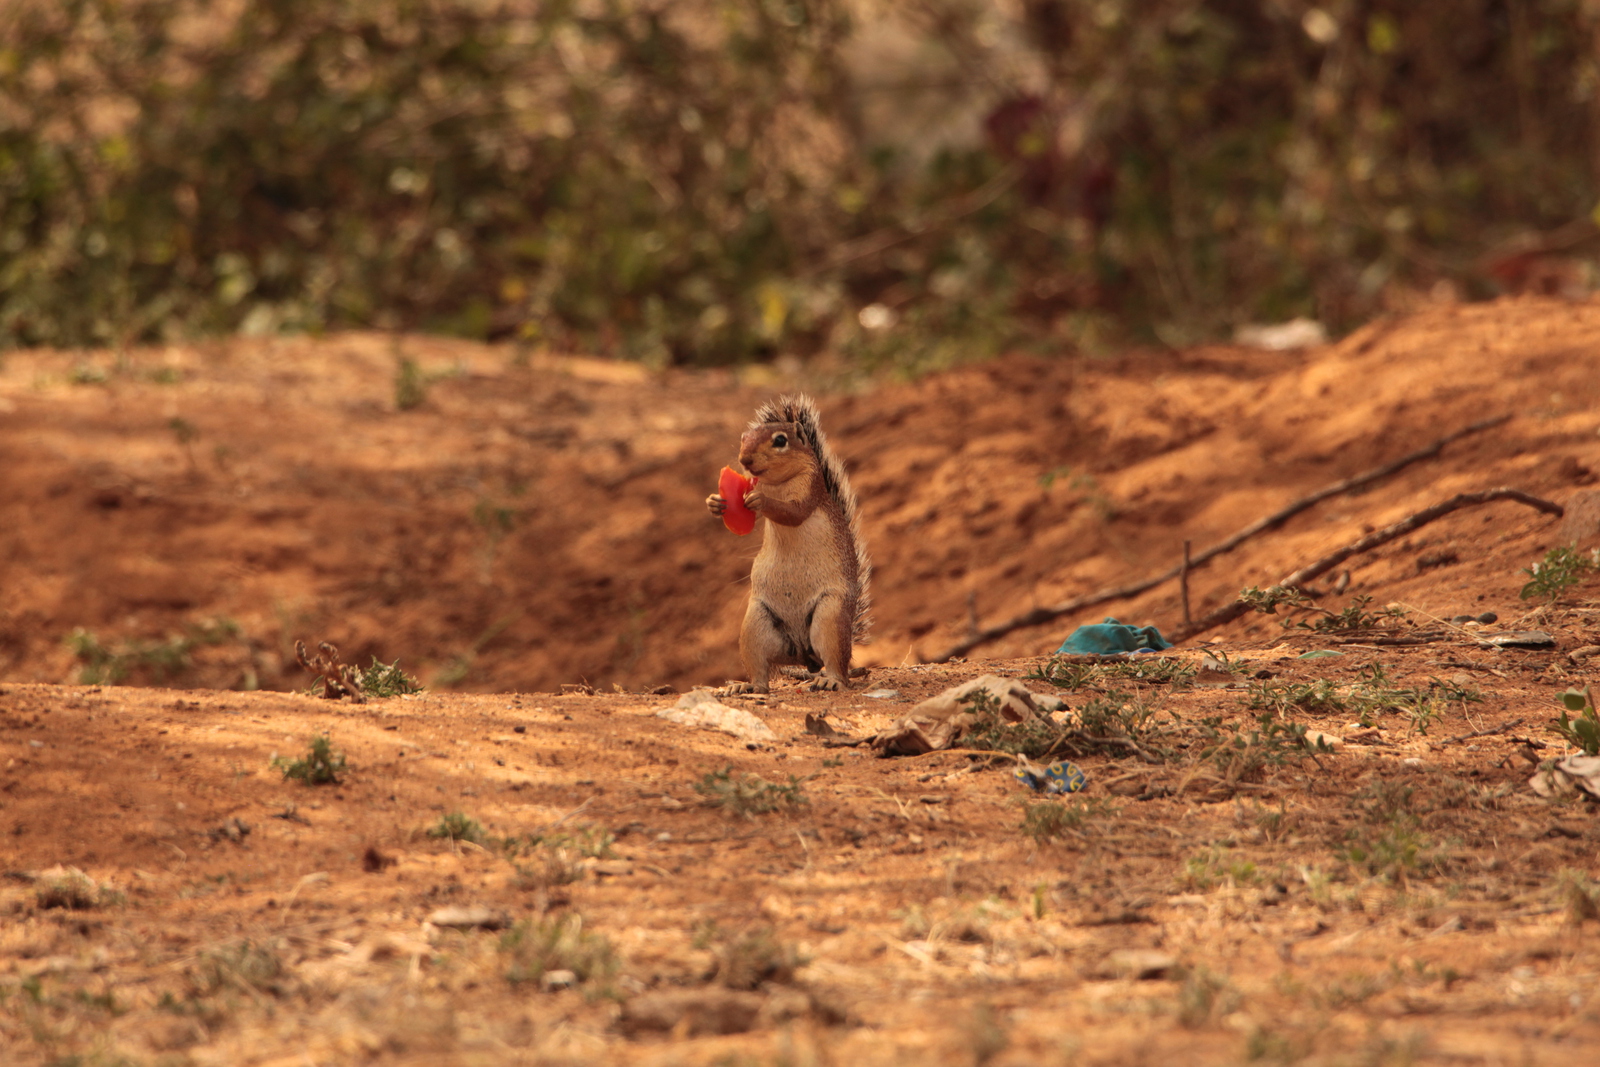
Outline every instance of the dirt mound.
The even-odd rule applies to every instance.
[[[714,682],[738,673],[735,638],[754,541],[732,538],[700,505],[756,402],[786,382],[742,383],[730,373],[650,375],[631,365],[547,358],[446,340],[347,335],[96,354],[11,353],[0,377],[5,612],[0,618],[0,678],[59,681],[98,661],[100,677],[198,687],[302,684],[290,651],[295,638],[334,640],[349,654],[400,660],[436,687],[525,692],[583,680],[602,687]],[[853,471],[877,568],[875,644],[861,651],[867,664],[909,663],[949,647],[972,627],[1168,569],[1188,538],[1197,552],[1309,491],[1374,466],[1494,413],[1513,417],[1359,493],[1331,499],[1192,575],[1195,615],[1251,584],[1267,583],[1329,548],[1455,492],[1508,485],[1562,501],[1600,469],[1594,360],[1600,305],[1529,299],[1440,309],[1371,325],[1333,347],[1291,354],[1217,348],[1100,360],[1012,358],[855,395],[822,394],[826,426]],[[1503,505],[1459,514],[1352,564],[1349,592],[1447,614],[1481,605],[1515,612],[1522,570],[1551,542],[1549,520]],[[1132,601],[1115,601],[978,648],[978,657],[1039,653],[1077,624],[1115,613],[1172,629],[1181,616],[1175,582]],[[415,406],[397,408],[404,361]]]

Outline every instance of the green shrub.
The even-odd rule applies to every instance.
[[[291,761],[284,757],[277,757],[272,762],[272,766],[280,770],[285,780],[296,780],[308,785],[338,784],[347,767],[345,754],[332,751],[330,735],[325,734],[313,736],[306,756]]]
[[[411,327],[595,350],[656,362],[722,362],[832,346],[862,366],[924,370],[1042,338],[1092,347],[1128,333],[1175,343],[1308,313],[1339,329],[1372,317],[1389,297],[1447,281],[1470,296],[1517,284],[1524,257],[1481,255],[1507,235],[1582,220],[1593,203],[1592,6],[1550,2],[1520,7],[1521,33],[1505,32],[1503,4],[1427,1],[1378,12],[1369,5],[1324,6],[1310,23],[1278,5],[1098,4],[1058,0],[1003,7],[953,0],[858,9],[847,1],[528,4],[513,0],[256,0],[220,11],[203,0],[17,0],[0,25],[0,346],[122,343],[198,331]],[[860,42],[898,33],[919,68],[874,70],[870,86],[859,82]]]

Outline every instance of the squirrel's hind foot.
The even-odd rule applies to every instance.
[[[770,688],[766,686],[757,686],[752,683],[735,681],[730,680],[727,685],[716,691],[716,695],[721,696],[750,695],[748,694],[765,695],[770,693]]]
[[[813,691],[838,691],[847,687],[842,680],[820,673],[811,680],[809,688]]]

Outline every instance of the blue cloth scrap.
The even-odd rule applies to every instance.
[[[1163,650],[1173,647],[1154,626],[1137,627],[1120,623],[1115,618],[1107,617],[1102,624],[1080,626],[1061,645],[1056,654],[1097,654],[1106,655],[1147,650]]]

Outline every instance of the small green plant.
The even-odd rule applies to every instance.
[[[1600,886],[1583,872],[1572,868],[1564,868],[1558,874],[1555,886],[1559,904],[1565,909],[1567,922],[1575,927],[1590,921],[1600,921]]]
[[[1207,891],[1219,885],[1253,885],[1260,881],[1261,877],[1254,862],[1233,855],[1226,845],[1214,845],[1204,851],[1187,859],[1181,880],[1187,887],[1202,891]]]
[[[1521,571],[1531,579],[1521,588],[1520,597],[1525,600],[1539,598],[1553,605],[1570,589],[1580,583],[1586,575],[1600,570],[1600,548],[1585,554],[1580,553],[1570,546],[1559,546],[1549,550],[1542,560]]]
[[[1348,714],[1351,710],[1348,701],[1340,695],[1336,686],[1326,678],[1310,682],[1297,682],[1279,683],[1271,681],[1253,682],[1249,685],[1248,706],[1253,709],[1284,715],[1297,711],[1313,714]]]
[[[292,760],[282,757],[274,758],[271,765],[276,769],[280,770],[285,780],[296,780],[308,785],[338,784],[347,767],[345,754],[333,751],[329,734],[319,734],[311,739],[307,753],[304,757]]]
[[[1201,966],[1186,972],[1178,992],[1178,1006],[1177,1017],[1180,1025],[1189,1029],[1196,1029],[1232,1013],[1239,1005],[1241,998],[1226,975],[1216,974]]]
[[[1335,855],[1354,868],[1389,883],[1404,886],[1410,877],[1438,864],[1440,858],[1431,841],[1421,830],[1421,822],[1412,786],[1379,781],[1356,795],[1362,811],[1362,822],[1346,831],[1342,845],[1335,850]]]
[[[438,822],[426,831],[429,838],[450,840],[452,843],[462,841],[481,845],[487,840],[487,836],[481,824],[476,820],[459,811],[454,811],[441,816]]]
[[[1094,820],[1114,817],[1118,810],[1103,798],[1081,798],[1070,800],[1047,800],[1035,802],[1022,801],[1023,819],[1019,829],[1024,836],[1041,845],[1067,837],[1085,837]]]
[[[1162,684],[1184,684],[1195,676],[1197,668],[1178,659],[1168,657],[1140,656],[1130,660],[1113,662],[1088,662],[1064,656],[1053,656],[1026,677],[1030,680],[1046,681],[1059,687],[1073,690],[1091,686],[1101,688],[1118,682],[1153,685]]]
[[[520,922],[502,936],[499,949],[508,959],[505,976],[512,985],[531,983],[540,986],[551,972],[569,971],[576,983],[586,986],[591,995],[609,995],[611,982],[620,968],[619,961],[607,937],[585,931],[582,915],[570,914],[537,921],[527,920]]]
[[[504,844],[505,851],[517,870],[518,888],[529,890],[573,883],[581,879],[585,871],[584,860],[614,858],[614,835],[604,827],[588,826],[566,833],[508,838]]]
[[[1253,727],[1234,722],[1224,723],[1220,716],[1205,717],[1198,721],[1202,740],[1200,757],[1214,763],[1227,783],[1255,780],[1268,768],[1294,763],[1305,757],[1331,753],[1332,749],[1323,738],[1309,739],[1305,725],[1287,721],[1270,712],[1259,714]]]
[[[75,628],[65,641],[82,665],[77,680],[84,685],[117,685],[138,669],[147,671],[158,684],[181,675],[193,666],[192,654],[197,648],[220,645],[240,637],[240,627],[233,620],[224,618],[189,624],[182,635],[159,641],[132,641],[113,646],[102,643],[94,632],[81,627]]]
[[[36,882],[34,889],[37,906],[42,909],[61,908],[71,910],[85,910],[120,902],[122,895],[98,883],[84,872],[74,867],[52,869],[43,873]]]
[[[1242,589],[1237,598],[1258,613],[1276,615],[1279,607],[1291,609],[1305,608],[1311,604],[1309,596],[1303,591],[1297,588],[1274,585],[1264,589],[1254,586]]]
[[[384,664],[374,656],[372,664],[361,672],[360,680],[363,691],[369,696],[383,698],[420,693],[424,688],[418,680],[402,671],[398,665],[398,658],[393,664]]]
[[[1590,756],[1600,756],[1600,716],[1597,711],[1591,685],[1585,685],[1582,689],[1572,688],[1560,695],[1564,708],[1558,719],[1552,721],[1551,728],[1570,744]],[[1577,713],[1577,719],[1570,718],[1569,712]]]
[[[416,361],[408,357],[401,357],[397,362],[394,385],[396,407],[403,412],[417,408],[426,401],[427,391],[427,380]]]
[[[275,947],[246,940],[200,953],[187,977],[192,996],[199,998],[226,991],[243,992],[258,996],[261,992],[280,993],[288,971]]]
[[[1249,587],[1240,592],[1238,599],[1258,613],[1277,615],[1280,607],[1287,610],[1281,624],[1286,628],[1294,627],[1326,634],[1343,634],[1390,628],[1396,623],[1405,619],[1407,612],[1401,607],[1388,607],[1372,613],[1366,609],[1373,599],[1369,596],[1356,595],[1342,611],[1334,612],[1315,604],[1309,595],[1297,588],[1273,586],[1263,590],[1257,587]],[[1298,620],[1292,617],[1296,612],[1311,613],[1315,618]]]
[[[802,790],[804,780],[791,775],[788,784],[770,783],[756,774],[744,773],[735,779],[729,766],[719,771],[709,772],[693,785],[694,791],[702,796],[707,804],[748,818],[760,814],[768,814],[782,809],[802,806],[807,803]]]
[[[762,927],[735,934],[724,933],[713,923],[708,923],[695,931],[694,941],[698,948],[711,950],[717,961],[715,979],[723,987],[738,990],[753,990],[769,982],[784,983],[792,981],[795,971],[806,962],[797,947],[778,938],[772,928]]]

